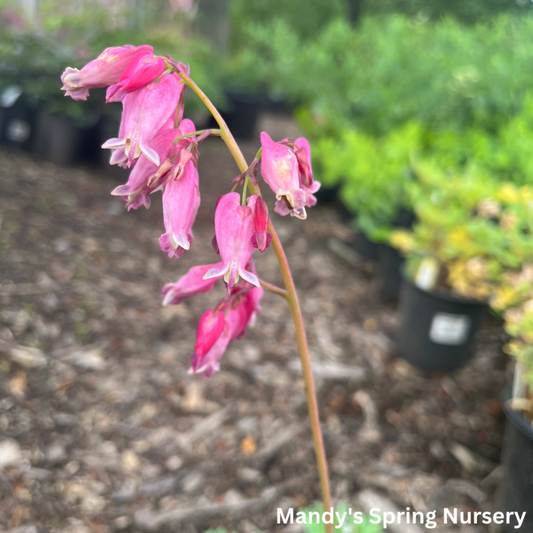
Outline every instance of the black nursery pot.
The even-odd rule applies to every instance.
[[[378,266],[377,270],[379,279],[380,291],[381,298],[387,301],[394,302],[398,300],[402,283],[402,268],[405,260],[398,250],[386,244],[380,244],[377,246]]]
[[[31,150],[35,133],[36,116],[37,112],[36,106],[27,99],[23,93],[14,103],[10,102],[8,106],[0,106],[0,144],[7,147],[29,151]]]
[[[337,204],[339,201],[339,195],[340,187],[339,185],[331,186],[324,186],[323,183],[316,193],[313,193],[317,200],[317,205],[323,206],[324,205],[328,205]]]
[[[505,511],[527,512],[521,529],[523,531],[533,531],[533,428],[531,424],[521,413],[510,408],[507,403],[511,396],[511,391],[508,387],[502,394],[502,405],[507,418],[504,440],[502,463],[504,467],[504,476],[500,487],[499,502],[498,510]],[[507,533],[516,530],[514,526],[518,524],[514,521],[510,524],[502,525],[501,533]]]
[[[399,305],[400,326],[396,338],[397,355],[425,371],[450,371],[459,367],[468,360],[475,334],[483,321],[488,307],[483,303],[426,291],[418,287],[403,274]]]
[[[35,144],[34,149],[35,153],[46,160],[61,166],[69,166],[82,161],[96,161],[98,157],[96,150],[99,146],[98,124],[96,120],[86,126],[82,127],[67,117],[44,111],[39,114],[37,123]]]
[[[263,105],[264,98],[259,95],[231,91],[227,91],[226,96],[229,101],[231,107],[226,111],[221,113],[227,125],[235,137],[246,138],[253,138],[255,134],[258,117]]]
[[[354,244],[354,248],[357,253],[362,257],[367,260],[372,261],[378,261],[378,256],[379,244],[372,241],[362,232],[358,232],[355,237]]]

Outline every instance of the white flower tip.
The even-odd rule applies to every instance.
[[[116,149],[124,147],[126,144],[125,140],[118,138],[111,138],[106,141],[102,146],[102,148],[107,149]]]
[[[186,236],[182,234],[178,234],[180,235],[173,235],[173,241],[178,245],[174,248],[177,249],[178,246],[184,248],[182,249],[189,250],[190,248],[190,243]]]

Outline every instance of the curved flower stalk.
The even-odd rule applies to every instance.
[[[107,102],[122,101],[123,111],[118,136],[104,143],[103,148],[112,149],[110,163],[132,169],[127,183],[115,188],[111,194],[123,197],[127,210],[150,206],[152,193],[162,191],[164,232],[159,239],[162,251],[177,259],[193,247],[193,227],[200,202],[198,163],[200,142],[212,134],[223,139],[242,172],[233,182],[233,189],[219,198],[214,213],[215,236],[213,244],[221,259],[218,263],[193,267],[175,283],[165,285],[162,292],[163,305],[179,305],[187,298],[213,290],[221,279],[228,292],[214,308],[206,311],[199,319],[196,344],[189,372],[209,377],[219,370],[222,357],[232,341],[242,338],[258,318],[264,288],[286,299],[294,322],[303,375],[324,506],[329,509],[331,505],[328,471],[305,330],[294,283],[285,253],[273,225],[257,179],[259,166],[263,180],[276,194],[275,212],[283,216],[288,214],[303,220],[307,217],[306,209],[317,203],[313,194],[321,185],[313,176],[309,143],[303,138],[274,142],[266,132],[261,133],[261,149],[249,167],[230,131],[217,110],[189,76],[189,68],[172,58],[154,56],[151,46],[134,47],[126,46],[107,49],[96,59],[79,71],[69,68],[62,74],[63,90],[74,99],[86,99],[90,88],[108,86]],[[193,122],[183,118],[185,90],[191,88],[205,104],[220,126],[219,130],[196,131]],[[260,279],[252,257],[256,249],[263,253],[270,245],[275,251],[285,286],[285,290]],[[332,525],[326,525],[326,532],[331,533]],[[234,191],[242,185],[242,195]]]

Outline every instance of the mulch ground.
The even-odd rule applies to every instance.
[[[161,308],[160,290],[165,283],[175,281],[193,265],[217,261],[211,246],[214,203],[238,172],[221,141],[209,139],[201,148],[200,170],[202,199],[192,250],[180,259],[168,259],[159,249],[158,238],[163,231],[161,204],[155,197],[151,209],[125,213],[122,200],[108,194],[119,182],[116,173],[86,168],[60,168],[19,153],[0,152],[0,528],[21,533],[51,532],[102,533],[117,531],[200,532],[219,525],[238,532],[277,531],[275,508],[302,507],[320,497],[293,328],[287,307],[279,296],[265,293],[256,326],[241,340],[233,342],[221,362],[221,371],[209,380],[187,375],[199,315],[225,294],[222,286],[177,306]],[[504,423],[498,398],[505,381],[504,335],[496,319],[488,320],[479,336],[473,359],[456,373],[426,375],[394,356],[394,333],[398,323],[396,305],[382,303],[370,266],[351,254],[352,231],[340,222],[336,209],[315,207],[306,222],[274,216],[299,289],[313,359],[335,501],[368,511],[369,507],[427,510],[456,506],[469,510],[494,510]],[[281,285],[274,254],[269,250],[255,259],[262,278]],[[249,161],[257,149],[257,142],[242,144]]]

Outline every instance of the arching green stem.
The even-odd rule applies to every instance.
[[[268,226],[268,230],[272,237],[271,243],[277,258],[286,290],[286,297],[293,319],[302,369],[311,427],[321,487],[324,509],[329,510],[331,506],[331,501],[328,468],[322,434],[314,380],[306,335],[301,311],[293,278],[284,250],[271,220]],[[219,125],[222,137],[242,173],[247,171],[248,165],[238,145],[222,117],[216,108],[194,81],[185,74],[178,71],[177,73],[184,81],[199,97],[211,113]],[[261,195],[259,188],[249,179],[248,186],[252,194]],[[325,524],[326,533],[332,533],[334,527],[330,524]]]

